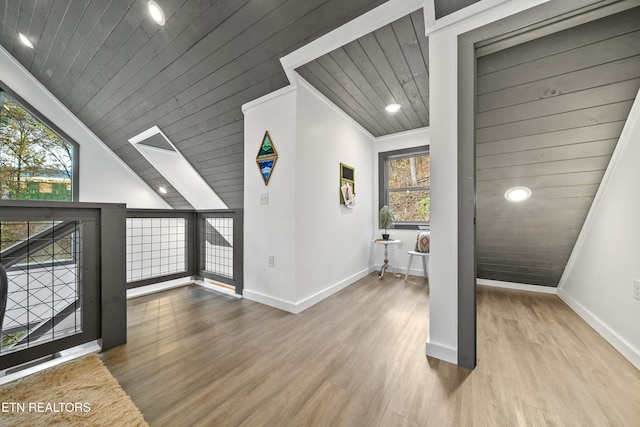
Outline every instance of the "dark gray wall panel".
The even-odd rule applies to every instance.
[[[478,278],[552,286],[556,286],[584,222],[640,86],[640,7],[479,57],[477,62],[476,133],[477,234]],[[533,189],[532,198],[520,204],[505,201],[503,194],[509,187],[523,185]]]
[[[464,8],[479,1],[480,0],[434,0],[435,18],[439,19]]]

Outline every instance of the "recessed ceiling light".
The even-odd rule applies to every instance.
[[[509,189],[504,193],[504,197],[511,202],[519,202],[523,201],[527,199],[531,196],[532,192],[528,187],[521,186],[517,186]]]
[[[34,47],[33,43],[29,40],[29,38],[22,33],[19,33],[19,38],[23,44],[30,48],[31,49],[35,48]]]
[[[390,104],[385,107],[385,110],[389,112],[394,113],[400,110],[401,109],[401,105],[396,103],[392,103],[394,104]]]
[[[165,22],[165,17],[163,12],[160,6],[154,1],[149,1],[148,4],[148,8],[151,15],[155,22],[156,22],[160,25],[164,25],[166,21]]]
[[[167,194],[167,189],[165,187],[160,186],[159,185],[158,190],[161,194]]]

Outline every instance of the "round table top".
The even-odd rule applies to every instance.
[[[374,242],[372,243],[383,244],[397,244],[402,242],[399,240],[394,240],[396,239],[390,240],[376,239],[372,241]]]

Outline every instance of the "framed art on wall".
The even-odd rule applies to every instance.
[[[344,204],[347,208],[353,208],[355,205],[355,177],[354,168],[345,164],[340,163],[340,204]]]
[[[265,184],[267,186],[272,175],[278,156],[277,152],[268,131],[265,131],[256,159],[257,164]]]

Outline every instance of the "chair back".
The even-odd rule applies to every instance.
[[[428,231],[422,230],[418,233],[415,248],[415,252],[426,253],[430,253],[430,235]]]

